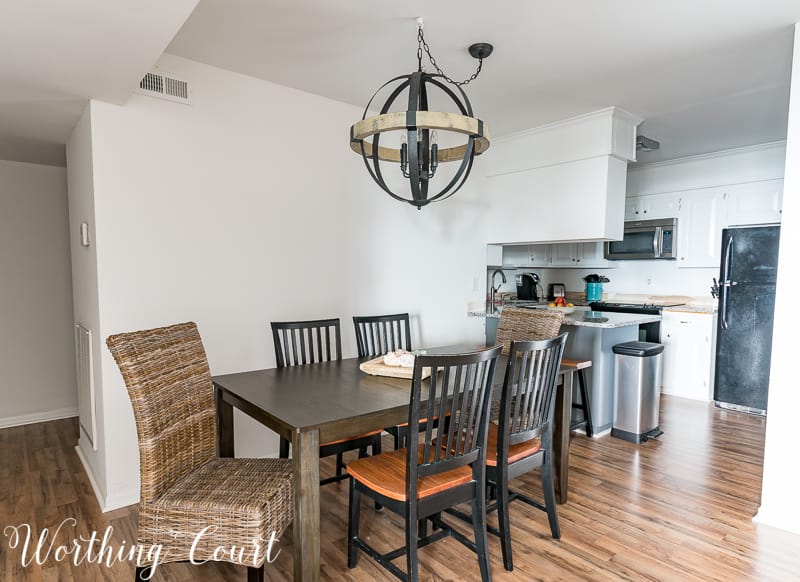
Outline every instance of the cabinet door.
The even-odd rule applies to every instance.
[[[604,256],[604,242],[588,242],[586,243],[581,243],[580,266],[584,267],[603,268],[607,268],[615,265],[609,263]]]
[[[552,266],[578,266],[580,264],[580,243],[561,243],[551,245]]]
[[[507,266],[511,267],[518,266],[528,266],[529,260],[528,245],[507,245],[503,247],[503,266]]]
[[[711,398],[711,375],[713,319],[712,314],[676,312],[665,311],[662,316],[661,329],[661,339],[664,346],[662,388],[663,393],[708,402]]]
[[[650,195],[641,197],[641,215],[643,219],[674,218],[678,216],[678,208],[680,196],[672,193],[662,194]]]
[[[641,197],[627,197],[625,201],[625,221],[637,220],[641,219],[640,213],[641,213]]]
[[[783,180],[770,180],[758,182],[734,185],[729,188],[729,196],[727,202],[727,225],[745,225],[754,224],[777,223],[781,221],[781,211]]]
[[[723,188],[704,188],[680,194],[678,205],[678,238],[677,255],[678,267],[704,267],[711,268],[719,266],[721,239],[721,232],[725,224],[725,203],[728,192]]]
[[[530,266],[551,266],[550,249],[552,245],[529,245],[528,249],[529,251],[529,262]]]

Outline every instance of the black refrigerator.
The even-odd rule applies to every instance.
[[[719,290],[719,300],[716,347],[714,401],[718,406],[762,414],[766,413],[769,381],[780,226],[775,226],[730,228],[723,230]]]

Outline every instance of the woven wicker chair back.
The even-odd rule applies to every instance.
[[[156,329],[113,335],[107,339],[107,344],[120,369],[132,403],[138,435],[140,457],[141,501],[144,505],[157,498],[181,476],[214,457],[216,453],[216,419],[213,386],[205,351],[196,325],[191,322]]]
[[[530,309],[514,307],[504,307],[501,314],[496,337],[496,343],[502,345],[502,354],[508,355],[512,341],[536,341],[554,338],[558,336],[563,319],[563,313],[539,309]]]

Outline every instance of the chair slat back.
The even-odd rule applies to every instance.
[[[340,319],[334,319],[313,320],[290,322],[271,322],[276,359],[278,368],[311,363],[336,360],[342,360],[341,343]]]
[[[358,353],[358,357],[376,357],[400,349],[411,350],[410,322],[408,313],[391,315],[375,316],[359,316],[353,317]]]
[[[434,423],[428,422],[425,432],[409,431],[408,450],[407,493],[411,499],[416,497],[416,483],[418,478],[443,472],[468,464],[480,463],[481,468],[485,461],[485,449],[491,389],[500,346],[470,353],[451,355],[421,355],[416,357],[413,376],[409,412],[409,426],[416,426],[421,419],[437,417],[441,419],[449,418],[449,422],[439,422],[439,427],[434,435]],[[428,379],[422,380],[423,369],[429,367],[432,372]]]
[[[561,361],[568,333],[564,333],[555,338],[547,340],[520,342],[512,342],[501,395],[498,447],[505,446],[502,458],[507,458],[507,446],[535,438],[552,429],[556,388]]]
[[[503,345],[502,354],[508,355],[512,341],[525,341],[551,339],[558,336],[563,319],[563,313],[540,309],[530,309],[515,307],[504,307],[501,313],[496,336],[496,343]]]
[[[132,403],[137,430],[140,457],[141,503],[146,504],[156,499],[179,478],[216,455],[216,417],[213,387],[205,351],[196,325],[190,322],[156,329],[113,335],[107,338],[107,345],[120,369]]]

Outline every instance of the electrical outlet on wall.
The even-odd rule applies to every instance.
[[[647,284],[648,286],[652,286],[654,283],[654,279],[652,276],[648,276],[647,279]]]

